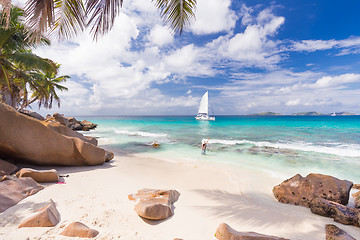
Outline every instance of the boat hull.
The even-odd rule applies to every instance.
[[[196,116],[195,119],[198,120],[211,121],[215,121],[215,117],[206,116],[200,115],[202,116]]]

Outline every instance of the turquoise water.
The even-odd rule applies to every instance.
[[[115,152],[133,153],[160,158],[168,160],[195,162],[213,162],[222,163],[228,166],[238,166],[250,169],[260,169],[278,176],[300,173],[305,175],[311,172],[315,172],[332,175],[341,178],[359,182],[360,164],[360,116],[223,116],[217,116],[215,121],[196,121],[193,116],[171,117],[86,117],[86,119],[99,124],[97,129],[86,134],[98,138],[100,145],[111,149]],[[209,138],[207,155],[201,155],[201,140]],[[153,148],[149,145],[155,141],[161,144],[160,148]]]

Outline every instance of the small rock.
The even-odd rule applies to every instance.
[[[69,125],[69,127],[73,130],[82,130],[82,125],[80,123],[76,122],[71,122]]]
[[[356,208],[360,208],[360,191],[357,192],[351,195],[354,197],[355,207]]]
[[[354,184],[352,187],[352,188],[360,190],[360,184]]]
[[[52,227],[56,225],[60,220],[60,214],[56,208],[55,203],[51,200],[50,199],[50,203],[45,206],[37,211],[37,213],[33,216],[25,220],[20,224],[18,228],[27,227]]]
[[[23,199],[29,196],[36,194],[36,193],[44,188],[32,179],[33,178],[28,177],[24,177],[24,178],[17,179],[13,179],[2,181],[0,183],[0,213],[11,207],[15,205]]]
[[[330,201],[322,198],[316,198],[311,201],[310,206],[309,206],[312,213],[327,217],[330,217],[334,219],[334,221],[347,225],[352,225],[360,227],[359,226],[358,218],[360,211],[357,209],[348,207],[335,202]]]
[[[326,240],[357,240],[351,236],[347,233],[341,229],[334,225],[327,224],[325,229],[326,233]]]
[[[128,196],[130,200],[138,200],[138,202],[135,206],[135,210],[138,215],[144,218],[152,220],[162,220],[167,218],[173,215],[173,208],[172,204],[179,199],[180,193],[175,190],[167,190],[145,189],[141,189],[136,194],[132,194]]]
[[[108,162],[114,158],[114,153],[109,151],[106,151],[105,154],[105,162]]]
[[[91,238],[97,237],[96,236],[100,233],[96,230],[94,229],[91,229],[84,224],[80,222],[74,222],[70,224],[59,234],[61,235],[69,237]]]
[[[80,123],[83,127],[83,131],[87,131],[91,129],[93,129],[97,127],[97,124],[95,124],[89,121],[85,120],[81,121]]]
[[[41,121],[45,120],[44,117],[42,117],[39,113],[23,109],[20,109],[19,112],[23,114],[34,118]]]
[[[18,167],[15,165],[7,161],[5,161],[1,159],[0,160],[0,177],[5,175],[9,175],[16,171]]]
[[[63,114],[55,113],[54,112],[53,116],[57,122],[65,126],[69,126],[69,122],[68,118],[66,118]]]
[[[16,173],[16,175],[18,178],[25,177],[29,177],[33,178],[36,182],[40,183],[57,182],[59,181],[59,177],[58,173],[55,169],[47,170],[36,170],[29,168],[22,168],[21,170]]]
[[[339,203],[345,205],[348,203],[350,191],[353,184],[352,182],[345,180],[341,180],[334,177],[328,175],[316,174],[312,173],[305,177],[305,178],[298,174],[278,185],[273,188],[273,193],[275,197],[279,202],[291,204],[304,206],[308,207],[312,199],[317,198],[322,198]]]
[[[215,237],[220,240],[288,240],[286,239],[273,236],[265,235],[254,232],[239,232],[233,229],[228,225],[225,223],[223,223],[219,225],[215,234]]]

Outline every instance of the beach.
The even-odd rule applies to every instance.
[[[64,184],[46,184],[45,189],[25,199],[15,206],[0,214],[0,239],[69,239],[59,235],[64,226],[74,221],[79,221],[100,232],[96,239],[173,239],[177,238],[193,240],[202,239],[216,239],[214,234],[219,224],[225,222],[238,231],[252,231],[292,239],[325,239],[325,224],[336,224],[355,238],[360,238],[360,233],[357,227],[350,226],[334,223],[332,219],[319,216],[312,214],[308,208],[278,203],[272,195],[272,187],[282,181],[260,171],[249,171],[245,169],[237,169],[241,182],[235,182],[230,178],[227,170],[217,164],[192,164],[166,161],[126,154],[122,155],[118,153],[114,160],[101,166],[83,167],[56,167],[60,175],[70,175],[64,178]],[[181,193],[178,201],[174,203],[175,208],[173,217],[162,221],[151,221],[140,218],[134,211],[134,203],[128,199],[128,195],[142,188],[175,189]],[[54,201],[61,216],[61,222],[54,227],[46,228],[17,228],[21,221],[50,200]],[[40,167],[41,170],[49,167]]]
[[[159,239],[182,239],[186,240],[217,239],[214,235],[218,226],[224,222],[239,232],[255,232],[290,239],[325,239],[325,226],[333,223],[355,238],[360,240],[360,232],[358,227],[335,223],[333,219],[313,214],[309,208],[281,203],[273,196],[273,187],[299,173],[304,177],[311,173],[325,174],[356,183],[359,166],[358,117],[351,117],[345,122],[343,118],[265,117],[219,117],[216,122],[199,122],[190,117],[119,117],[117,118],[95,118],[90,120],[100,125],[95,130],[80,132],[86,136],[97,140],[100,147],[113,152],[115,156],[111,161],[95,166],[44,166],[20,164],[19,167],[28,167],[40,170],[56,169],[61,177],[58,183],[43,183],[44,189],[35,194],[24,199],[16,205],[0,213],[0,239],[69,239],[60,234],[68,224],[78,221],[100,232],[94,239],[132,239],[136,240]],[[180,193],[179,199],[173,203],[174,213],[171,217],[159,221],[147,220],[138,216],[134,209],[135,203],[127,196],[145,188],[175,190]],[[47,204],[50,200],[54,201],[61,217],[60,222],[53,227],[18,228],[19,224],[25,219],[33,215],[35,211]],[[209,138],[206,156],[201,154],[201,140]],[[349,206],[354,206],[354,200],[351,194],[357,191],[353,189],[350,193]],[[151,147],[155,140],[160,147]]]

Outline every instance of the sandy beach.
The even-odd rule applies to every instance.
[[[236,182],[231,178],[226,167],[212,163],[189,164],[166,161],[133,155],[117,155],[113,160],[100,166],[88,167],[55,167],[61,175],[70,175],[64,178],[64,184],[46,184],[45,189],[34,195],[27,198],[0,214],[0,239],[69,239],[59,235],[66,225],[74,221],[80,221],[101,233],[94,239],[134,239],[148,240],[157,239],[162,240],[178,238],[186,240],[215,239],[214,234],[219,224],[225,222],[238,231],[252,231],[292,239],[325,239],[325,224],[335,224],[346,231],[355,238],[360,239],[360,232],[358,228],[335,223],[331,219],[312,214],[308,208],[278,203],[272,195],[272,187],[284,180],[272,177],[263,172],[251,171],[247,169],[230,169],[238,172],[240,181]],[[164,221],[150,221],[140,218],[133,209],[135,204],[128,199],[128,194],[134,193],[143,188],[174,189],[181,193],[179,200],[175,204],[174,216]],[[54,201],[61,215],[61,222],[54,227],[48,228],[26,228],[16,229],[23,219],[32,215],[34,211],[46,204],[50,199]],[[50,169],[47,167],[36,167],[40,169]]]

